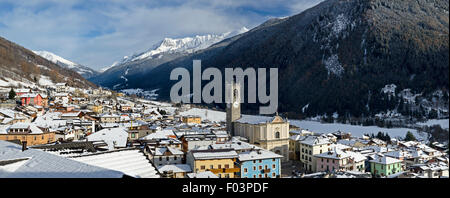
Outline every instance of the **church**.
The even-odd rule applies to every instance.
[[[240,102],[240,85],[235,83],[226,85],[231,87],[233,98],[231,103],[227,104],[226,117],[228,133],[232,136],[239,136],[247,138],[250,143],[267,150],[269,150],[283,156],[282,161],[288,161],[289,145],[289,123],[287,119],[284,119],[280,116],[278,114],[272,117],[245,115],[241,115]]]

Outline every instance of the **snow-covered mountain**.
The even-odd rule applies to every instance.
[[[57,83],[66,83],[71,87],[84,88],[95,87],[95,85],[84,78],[76,72],[68,68],[56,64],[17,44],[5,39],[0,36],[0,89],[4,89],[9,90],[10,87],[19,87],[37,89],[42,89],[48,86],[53,86]]]
[[[129,75],[130,76],[150,71],[165,63],[207,48],[224,40],[249,31],[247,28],[244,27],[238,30],[215,35],[216,34],[206,34],[208,35],[190,37],[173,39],[174,38],[166,38],[154,45],[148,50],[144,52],[134,54],[130,56],[125,56],[122,60],[118,61],[111,65],[100,70],[101,74],[89,79],[93,82],[99,85],[119,90],[124,89],[128,86]]]
[[[137,61],[141,61],[151,59],[161,59],[165,54],[184,53],[192,53],[206,48],[225,39],[247,32],[249,30],[245,27],[242,27],[241,29],[234,31],[227,32],[222,34],[215,34],[199,35],[192,37],[188,37],[175,39],[171,38],[166,38],[154,45],[148,50],[144,52],[134,54],[130,56],[125,56],[122,60],[114,62],[111,66],[101,69],[100,72],[103,72],[114,67],[128,63]]]
[[[61,57],[53,53],[46,51],[32,51],[36,54],[58,65],[72,70],[75,71],[81,75],[85,78],[89,78],[94,76],[100,73],[86,66],[81,65],[68,60]]]

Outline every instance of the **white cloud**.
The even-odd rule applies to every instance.
[[[220,33],[238,29],[243,26],[252,28],[267,19],[268,15],[280,14],[291,15],[303,10],[307,7],[315,4],[318,0],[302,0],[298,1],[288,0],[277,1],[267,0],[233,0],[229,1],[215,0],[193,0],[189,1],[173,0],[158,2],[147,2],[136,0],[121,1],[117,0],[101,0],[94,3],[88,1],[66,0],[62,1],[56,0],[2,0],[2,2],[13,4],[14,10],[6,12],[0,13],[0,35],[25,47],[34,50],[47,50],[73,61],[98,69],[108,65],[126,55],[145,50],[165,37],[177,37],[192,36],[197,34]]]

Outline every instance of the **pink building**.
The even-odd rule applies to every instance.
[[[364,172],[364,162],[367,158],[362,155],[351,151],[343,151],[339,149],[334,149],[336,150],[329,151],[321,154],[315,155],[316,159],[317,172],[323,172],[344,171],[357,171]]]

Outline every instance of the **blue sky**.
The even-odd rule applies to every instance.
[[[165,37],[175,38],[213,33],[217,34],[239,29],[242,27],[253,28],[270,18],[277,17],[291,16],[317,4],[323,0],[172,0],[150,1],[137,0],[1,0],[0,5],[0,36],[17,43],[31,50],[43,50],[52,52],[69,60],[97,69],[107,66],[127,55],[146,50]]]

